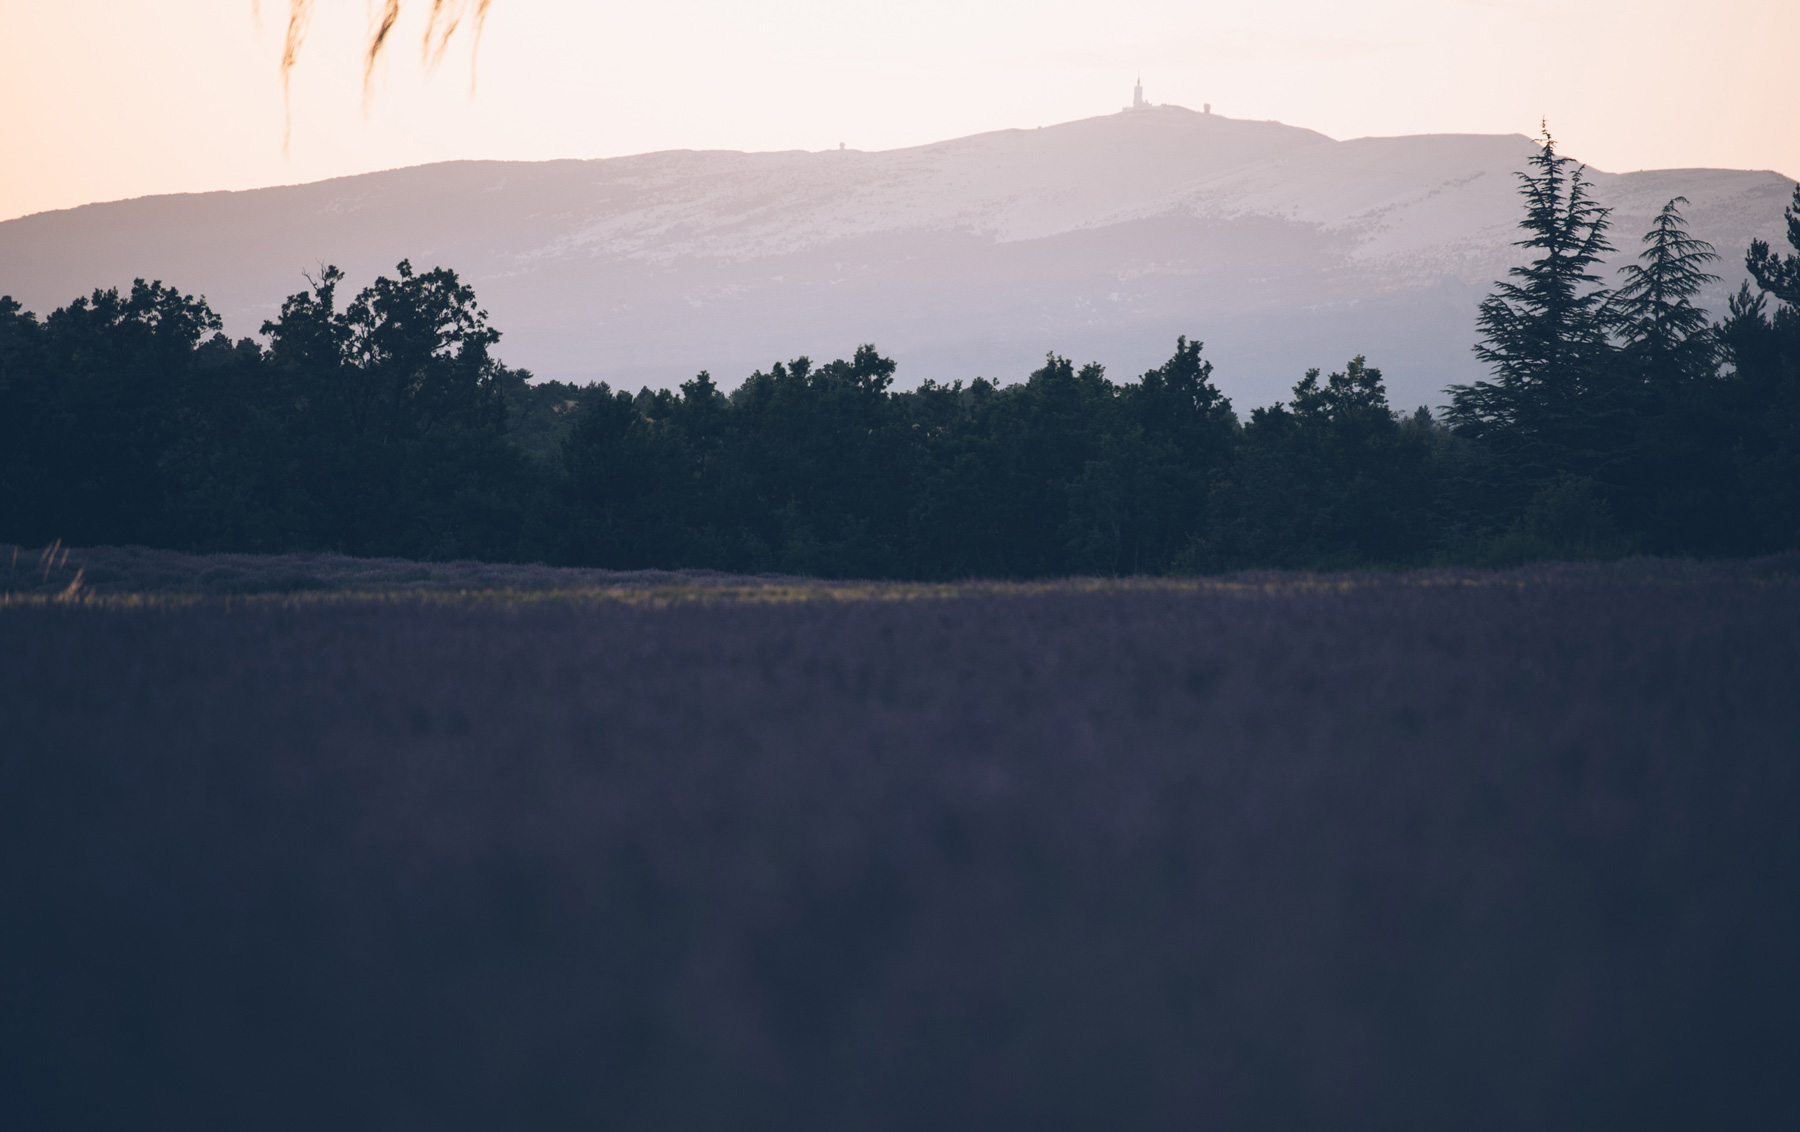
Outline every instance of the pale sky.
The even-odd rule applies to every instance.
[[[1001,128],[1043,125],[1118,110],[1141,72],[1148,99],[1308,127],[1338,138],[1431,132],[1532,133],[1545,115],[1566,151],[1604,170],[1704,166],[1776,170],[1800,177],[1800,110],[1794,85],[1800,9],[1797,0],[1237,0],[1144,0],[1129,4],[1040,0],[674,0],[626,5],[594,0],[493,0],[471,96],[469,40],[461,38],[434,72],[418,61],[424,0],[412,0],[365,115],[359,66],[372,8],[367,0],[322,0],[293,81],[291,151],[283,156],[279,64],[286,0],[228,0],[0,0],[0,218],[136,195],[282,184],[454,158],[590,158],[678,148],[785,149],[894,148]]]

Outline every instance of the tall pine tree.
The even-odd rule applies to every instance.
[[[1450,421],[1459,433],[1484,444],[1508,471],[1508,496],[1545,484],[1561,473],[1593,471],[1608,409],[1610,293],[1599,284],[1595,266],[1612,246],[1606,236],[1610,211],[1593,199],[1584,167],[1559,154],[1547,129],[1529,170],[1519,172],[1526,211],[1520,225],[1526,236],[1516,244],[1535,254],[1529,263],[1514,268],[1479,307],[1477,356],[1492,368],[1493,380],[1453,386]]]
[[[1784,212],[1790,245],[1796,249],[1796,253],[1783,256],[1772,251],[1767,242],[1759,239],[1752,241],[1746,256],[1746,267],[1762,289],[1792,307],[1800,307],[1800,185],[1796,185],[1792,203]]]
[[[1704,286],[1719,279],[1704,270],[1706,264],[1720,259],[1712,245],[1688,234],[1679,206],[1688,203],[1685,197],[1675,197],[1664,206],[1643,239],[1645,246],[1638,263],[1624,268],[1625,282],[1613,301],[1617,326],[1628,356],[1660,401],[1688,382],[1711,377],[1717,369],[1717,348],[1706,311],[1692,301]]]
[[[1614,303],[1615,328],[1622,343],[1617,369],[1617,390],[1631,410],[1630,449],[1606,469],[1614,510],[1625,527],[1641,536],[1643,548],[1658,553],[1727,553],[1744,546],[1747,522],[1739,505],[1736,429],[1723,401],[1728,391],[1719,383],[1719,334],[1695,299],[1704,286],[1719,278],[1704,269],[1719,258],[1712,246],[1689,235],[1679,207],[1688,201],[1678,196],[1665,204],[1644,237],[1639,263],[1628,265]]]
[[[1751,506],[1756,513],[1762,547],[1770,549],[1800,547],[1800,186],[1795,187],[1792,204],[1785,211],[1788,240],[1794,252],[1784,255],[1772,250],[1764,240],[1753,241],[1746,256],[1746,267],[1762,291],[1755,295],[1742,288],[1720,333],[1734,372],[1734,381],[1746,410],[1740,456]],[[1772,310],[1766,300],[1772,297],[1777,301]]]

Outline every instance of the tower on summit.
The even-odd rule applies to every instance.
[[[1139,76],[1134,87],[1132,109],[1137,110],[1145,108],[1147,105],[1143,97],[1143,90],[1141,80],[1141,76]]]

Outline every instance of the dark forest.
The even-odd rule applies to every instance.
[[[0,538],[23,544],[132,544],[204,552],[333,551],[357,555],[920,579],[1215,572],[1252,567],[1335,568],[1673,555],[1746,557],[1800,545],[1800,188],[1786,215],[1791,254],[1754,242],[1744,257],[1750,277],[1717,321],[1694,303],[1720,255],[1685,231],[1678,197],[1665,207],[1615,289],[1602,284],[1609,215],[1591,199],[1583,172],[1548,140],[1521,179],[1525,262],[1483,302],[1475,344],[1491,379],[1448,389],[1447,411],[1395,411],[1373,358],[1303,375],[1287,400],[1240,417],[1215,384],[1200,341],[1178,340],[1167,362],[1126,383],[1053,354],[1020,384],[976,380],[894,390],[895,363],[870,344],[825,365],[803,357],[752,374],[728,394],[705,372],[672,392],[539,382],[494,357],[500,334],[452,269],[417,271],[407,263],[342,304],[342,272],[325,267],[254,338],[231,342],[206,302],[157,281],[85,296],[41,319],[0,297]]]

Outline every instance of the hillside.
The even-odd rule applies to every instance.
[[[802,353],[835,358],[870,340],[900,361],[900,383],[981,375],[1016,380],[1050,351],[1106,362],[1120,378],[1165,358],[1177,333],[1204,339],[1223,388],[1243,407],[1278,398],[1307,365],[1335,366],[1359,351],[1385,370],[1396,404],[1438,403],[1442,385],[1478,375],[1470,350],[1474,304],[1514,259],[1515,179],[1533,145],[1523,136],[1437,135],[1340,141],[1290,126],[1156,107],[1037,129],[1003,131],[903,150],[752,153],[675,151],[594,161],[445,163],[281,188],[141,198],[0,222],[0,289],[43,313],[91,287],[151,276],[206,295],[234,334],[252,333],[320,262],[339,263],[358,285],[402,259],[460,270],[506,334],[500,356],[541,376],[669,386],[707,367],[729,388],[754,367]],[[1626,254],[1662,202],[1685,194],[1694,231],[1726,255],[1715,303],[1737,282],[1742,249],[1752,236],[1775,238],[1792,181],[1770,171],[1668,170],[1594,176],[1599,197],[1616,208],[1616,241]]]

